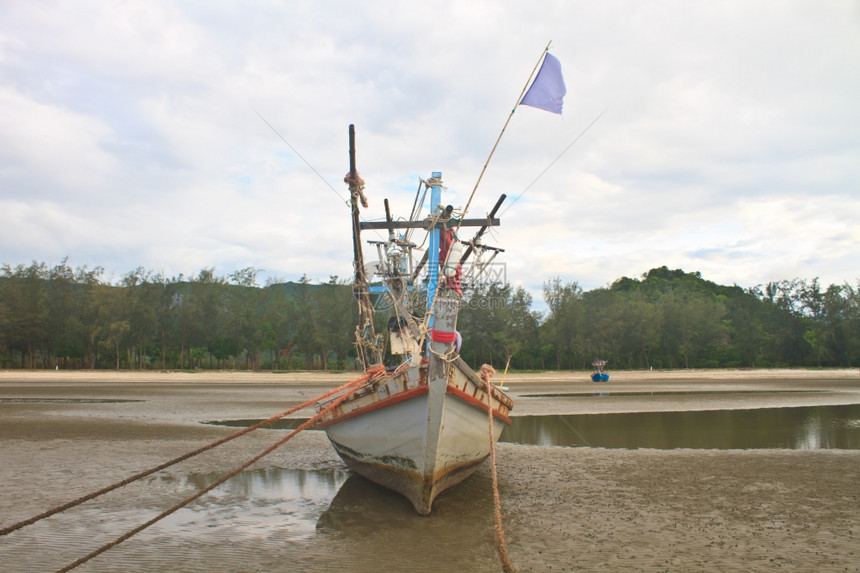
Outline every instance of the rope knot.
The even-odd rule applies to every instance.
[[[350,172],[344,176],[344,182],[348,184],[350,191],[360,197],[361,203],[364,208],[368,208],[369,204],[364,192],[365,182],[357,172],[354,175]]]
[[[487,364],[483,364],[480,369],[479,375],[481,379],[487,387],[490,387],[492,378],[496,373],[496,371],[491,365]]]

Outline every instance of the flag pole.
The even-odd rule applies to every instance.
[[[525,84],[510,113],[482,169],[461,216],[461,222],[468,211],[469,207],[491,159],[505,131],[526,91],[530,85],[531,81],[545,57],[551,45],[551,40],[542,52],[534,68]],[[459,231],[460,224],[458,224],[456,231]]]

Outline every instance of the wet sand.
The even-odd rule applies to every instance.
[[[860,450],[627,450],[525,446],[501,443],[498,447],[499,480],[509,554],[517,571],[700,571],[727,570],[860,571]],[[0,371],[0,525],[6,526],[230,434],[234,430],[200,423],[208,420],[267,417],[352,378],[352,374],[28,372]],[[494,546],[490,471],[486,463],[472,478],[438,498],[431,517],[418,517],[405,500],[356,476],[338,480],[329,493],[310,494],[287,505],[274,498],[234,490],[207,496],[81,567],[79,571],[462,571],[500,571]],[[860,371],[725,371],[613,372],[609,384],[591,384],[586,373],[511,375],[504,381],[516,398],[514,414],[741,408],[860,403]],[[140,524],[197,490],[202,477],[223,474],[276,441],[285,431],[261,430],[59,515],[0,538],[0,562],[4,571],[55,571]],[[321,432],[306,432],[255,465],[260,475],[275,468],[309,471],[322,476],[343,476],[345,468]],[[608,400],[589,399],[594,392],[637,393]]]

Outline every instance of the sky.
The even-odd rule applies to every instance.
[[[446,189],[444,203],[464,207],[506,119],[515,111],[471,203],[469,217],[484,217],[502,192],[501,225],[484,238],[502,248],[507,281],[528,290],[539,304],[543,282],[556,277],[589,290],[662,266],[700,272],[705,280],[748,287],[793,278],[857,285],[860,278],[860,3],[854,1],[550,1],[512,2],[428,0],[417,2],[295,0],[230,2],[135,0],[117,2],[1,0],[0,5],[0,264],[58,263],[103,268],[109,281],[140,267],[169,277],[194,276],[207,267],[221,277],[252,266],[259,271],[257,281],[344,278],[352,275],[351,226],[344,175],[348,170],[348,125],[355,124],[358,169],[367,185],[366,221],[384,217],[383,198],[389,198],[395,216],[408,216],[420,179],[440,170]],[[560,60],[567,88],[562,116],[515,104],[550,40],[550,52]]]

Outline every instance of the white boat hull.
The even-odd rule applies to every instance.
[[[489,397],[482,380],[458,358],[450,366],[447,377],[427,381],[427,365],[405,367],[393,373],[384,374],[361,387],[319,424],[324,428],[335,450],[352,470],[407,497],[420,515],[429,514],[434,500],[440,493],[471,475],[490,453],[491,440],[497,441],[504,427],[510,424],[509,414],[512,400],[498,388],[493,389],[493,429],[491,438],[488,408]]]

